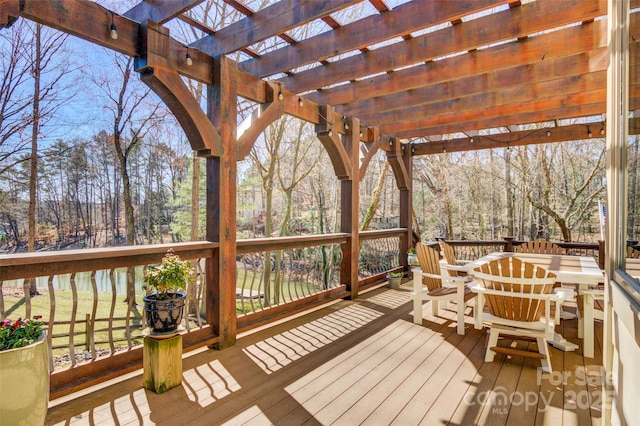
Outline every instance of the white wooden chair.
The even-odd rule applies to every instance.
[[[471,289],[478,294],[475,325],[478,330],[485,324],[490,326],[490,334],[485,357],[485,362],[493,362],[496,353],[531,357],[541,359],[543,371],[551,372],[551,368],[548,341],[553,339],[555,322],[551,310],[551,302],[559,302],[559,295],[550,294],[557,276],[540,267],[522,261],[514,257],[509,257],[492,261],[474,269],[473,275],[479,283]],[[532,352],[497,346],[499,335],[519,336],[536,339],[538,352]],[[484,312],[485,302],[488,307],[489,312]]]
[[[439,243],[442,254],[447,265],[446,269],[450,276],[456,276],[463,277],[468,275],[467,271],[463,265],[471,261],[457,260],[454,247],[442,240],[439,240]]]
[[[433,316],[439,315],[439,301],[452,301],[457,302],[457,333],[464,336],[464,313],[467,301],[476,296],[467,285],[472,278],[451,276],[446,271],[446,265],[441,265],[439,252],[419,242],[416,246],[416,251],[420,267],[412,269],[414,275],[413,290],[410,295],[414,305],[414,323],[422,325],[422,301],[431,299]]]
[[[562,255],[566,254],[566,250],[554,243],[543,239],[538,239],[526,242],[516,247],[515,251],[519,253],[551,254],[558,254]]]

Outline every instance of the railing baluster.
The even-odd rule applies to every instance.
[[[91,355],[91,359],[96,359],[97,355],[95,344],[95,322],[97,314],[98,300],[98,292],[96,280],[96,269],[91,272],[91,280],[93,297],[93,301],[92,310],[90,318],[90,323],[87,323],[86,326],[89,331],[89,350]]]
[[[0,281],[0,321],[4,321],[5,319],[5,305],[4,300],[3,289],[4,281]]]
[[[69,344],[70,358],[72,366],[76,366],[75,351],[75,325],[78,303],[78,298],[76,285],[75,280],[76,274],[75,272],[70,275],[70,284],[72,292],[73,301],[71,317],[70,316],[69,335]]]
[[[196,277],[196,301],[197,299],[196,308],[196,315],[198,327],[202,327],[203,324],[202,319],[202,309],[204,301],[204,292],[205,288],[204,277],[204,272],[202,266],[202,259],[198,259],[196,268],[197,272]]]
[[[115,349],[113,331],[113,321],[115,310],[117,294],[115,277],[114,274],[114,270],[113,268],[109,270],[109,278],[111,286],[111,296],[110,313],[108,321],[108,328],[110,349],[110,353],[112,356],[115,352]]]
[[[31,280],[33,279],[24,279],[23,282],[23,292],[25,304],[25,314],[24,318],[31,318],[31,296],[30,292],[31,286]]]
[[[50,275],[48,278],[49,304],[49,317],[48,324],[47,337],[49,348],[52,348],[53,342],[53,329],[55,322],[56,299],[55,295],[55,291],[53,283],[55,275]],[[52,355],[49,360],[50,366],[50,371],[54,371],[55,368]]]

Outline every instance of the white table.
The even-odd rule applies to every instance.
[[[577,284],[580,290],[584,290],[596,286],[601,283],[604,283],[604,275],[594,258],[590,257],[562,255],[501,252],[494,252],[465,265],[469,275],[473,275],[473,269],[493,260],[509,257],[515,257],[523,261],[542,267],[556,275],[558,283],[571,284]],[[556,333],[553,340],[548,343],[564,351],[572,351],[577,349],[577,345],[568,341],[558,333]],[[585,336],[590,332],[592,337],[593,320],[589,325],[585,320],[585,327],[590,327],[590,330],[585,330]]]

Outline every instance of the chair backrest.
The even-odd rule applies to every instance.
[[[538,321],[545,304],[543,300],[530,298],[527,294],[550,294],[556,280],[556,275],[542,268],[513,257],[509,257],[494,260],[474,269],[474,276],[484,287],[488,289],[512,293],[499,295],[488,293],[484,296],[492,315],[509,320],[531,322]]]
[[[448,265],[457,265],[456,257],[455,254],[455,250],[453,246],[447,243],[440,239],[439,242],[440,248],[445,260]],[[454,276],[458,277],[464,275],[454,270],[448,270],[449,276]]]
[[[627,246],[627,258],[636,258],[634,259],[640,258],[640,250],[632,246]]]
[[[432,248],[420,242],[416,243],[416,252],[421,270],[427,273],[440,276],[441,274],[440,263],[440,256],[439,251]],[[435,278],[423,276],[423,284],[427,287],[429,291],[442,287],[442,280]]]
[[[548,254],[566,254],[566,250],[554,243],[543,239],[538,239],[526,242],[516,247],[516,252],[523,253]]]

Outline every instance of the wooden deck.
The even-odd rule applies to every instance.
[[[440,317],[431,316],[429,302],[423,306],[423,326],[413,325],[407,285],[399,290],[381,288],[365,294],[358,301],[344,301],[239,339],[235,347],[222,351],[203,350],[184,355],[182,385],[160,395],[142,389],[142,370],[85,392],[51,401],[46,424],[128,425],[132,424],[249,425],[389,425],[447,424],[462,425],[583,425],[600,424],[602,327],[596,327],[596,358],[582,358],[581,351],[563,352],[551,348],[554,374],[540,376],[538,360],[498,355],[493,363],[484,363],[485,332],[474,330],[469,316],[466,336],[455,334],[454,310],[443,310]],[[563,321],[562,331],[567,339],[579,344],[576,319]],[[519,347],[535,343],[510,342]]]

